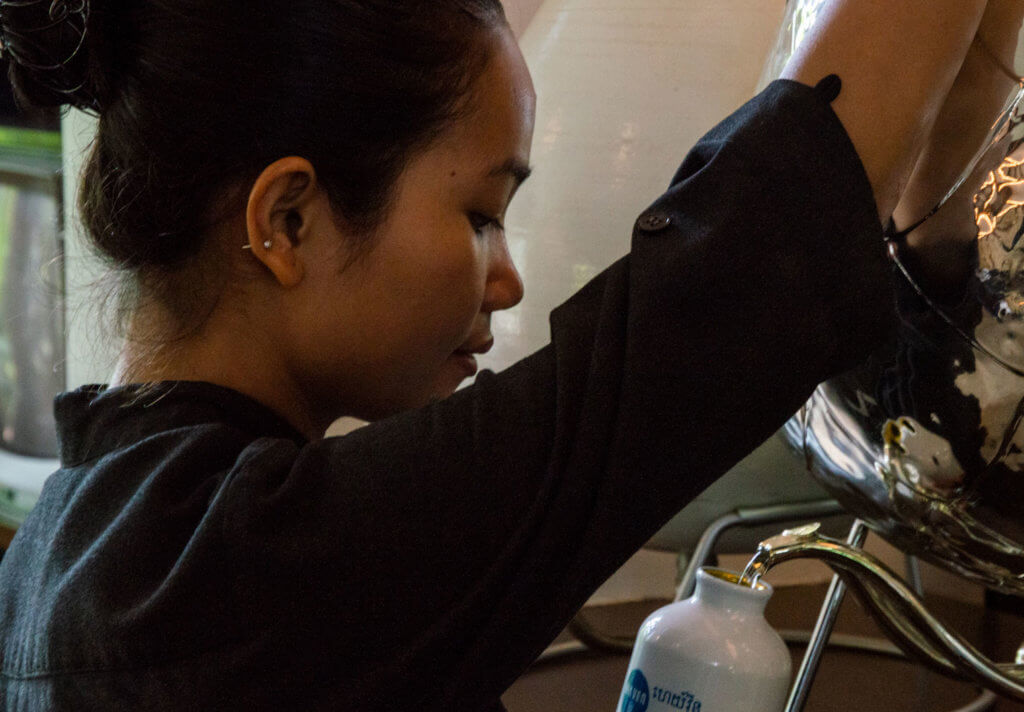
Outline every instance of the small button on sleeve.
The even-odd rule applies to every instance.
[[[659,211],[649,211],[640,216],[636,224],[637,229],[642,232],[651,233],[662,231],[671,225],[671,217],[666,213]]]

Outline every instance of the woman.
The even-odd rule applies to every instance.
[[[879,216],[891,213],[916,147],[949,90],[985,5],[977,0],[906,0],[896,6],[840,0],[829,5],[818,35],[778,82],[706,136],[685,160],[670,190],[639,219],[632,251],[552,314],[552,344],[500,375],[482,373],[474,386],[447,398],[490,344],[489,317],[519,301],[523,287],[503,241],[502,216],[527,170],[535,100],[529,75],[496,0],[231,2],[176,0],[72,3],[0,2],[4,45],[16,86],[37,104],[71,103],[98,111],[101,123],[80,202],[97,248],[126,273],[127,342],[115,383],[67,393],[57,401],[62,463],[0,566],[3,691],[8,709],[498,709],[500,696],[598,585],[689,499],[781,424],[819,381],[859,360],[889,328],[889,291]],[[345,438],[321,438],[325,426],[343,414],[377,421]],[[916,47],[895,77],[883,53]]]

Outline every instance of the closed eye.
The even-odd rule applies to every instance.
[[[493,227],[504,232],[504,226],[500,220],[495,217],[491,217],[478,213],[469,213],[469,219],[470,223],[474,230],[478,235],[482,235],[484,231],[490,227]]]

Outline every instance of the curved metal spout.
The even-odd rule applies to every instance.
[[[817,533],[817,528],[813,526],[787,532],[762,542],[748,571],[754,570],[760,575],[782,562],[800,558],[818,559],[834,570],[855,594],[891,639],[907,653],[941,674],[973,682],[1013,699],[1024,701],[1024,665],[993,663],[961,636],[947,628],[927,610],[917,594],[884,564],[872,555]]]

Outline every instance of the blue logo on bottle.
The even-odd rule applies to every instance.
[[[649,701],[649,687],[646,678],[640,670],[636,669],[628,675],[620,707],[620,712],[647,712]]]

